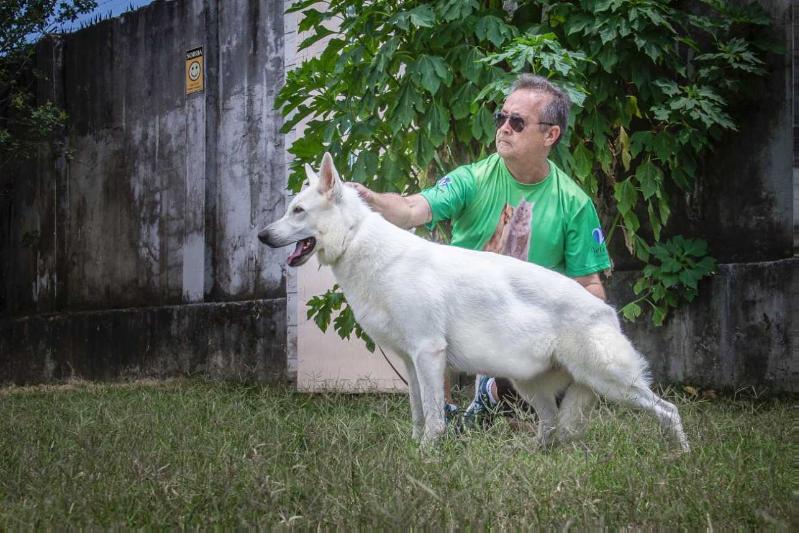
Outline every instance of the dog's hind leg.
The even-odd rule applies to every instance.
[[[684,452],[690,451],[690,447],[686,436],[684,432],[680,415],[676,406],[666,401],[650,390],[648,386],[637,384],[631,388],[630,392],[626,396],[626,401],[630,404],[647,411],[655,415],[659,421],[662,428],[672,436],[680,445]]]
[[[537,440],[543,447],[552,444],[555,433],[558,409],[556,401],[556,394],[568,384],[570,377],[565,373],[559,370],[551,370],[531,380],[523,382],[513,381],[514,387],[524,400],[534,407],[538,418]]]
[[[590,418],[590,413],[597,401],[597,396],[591,389],[581,384],[574,382],[566,389],[557,415],[555,440],[560,443],[564,443],[580,439],[584,434]]]
[[[581,346],[582,350],[579,358],[564,358],[561,362],[570,372],[576,381],[591,388],[597,393],[611,400],[647,411],[655,416],[663,429],[670,433],[686,453],[690,449],[677,408],[672,404],[664,400],[649,389],[647,363],[620,332],[605,329],[586,332],[587,337]]]
[[[424,429],[421,442],[424,447],[434,444],[445,430],[444,399],[444,373],[446,365],[446,348],[442,342],[440,347],[424,347],[411,354],[411,359],[416,373],[424,418]]]

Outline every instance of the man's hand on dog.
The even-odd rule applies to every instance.
[[[374,193],[372,191],[362,184],[357,182],[346,182],[345,185],[354,189],[357,191],[361,199],[362,199],[370,205],[372,204],[373,196]]]

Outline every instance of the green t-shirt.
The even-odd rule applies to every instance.
[[[535,184],[522,184],[514,179],[499,156],[494,154],[478,162],[460,167],[439,180],[437,184],[421,193],[431,206],[432,224],[447,219],[452,221],[452,245],[477,250],[487,250],[529,261],[572,277],[588,275],[610,267],[610,261],[597,213],[591,200],[580,187],[550,160],[550,173],[544,180]]]

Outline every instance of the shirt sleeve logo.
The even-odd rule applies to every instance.
[[[440,179],[439,179],[437,183],[437,187],[442,188],[446,188],[452,182],[452,178],[449,176],[445,176]]]
[[[600,227],[598,227],[592,230],[592,237],[595,243],[599,245],[603,244],[605,240],[603,233]]]

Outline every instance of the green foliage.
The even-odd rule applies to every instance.
[[[338,168],[349,168],[349,177],[379,191],[414,193],[454,167],[484,155],[493,141],[494,131],[492,120],[493,103],[484,104],[476,99],[482,89],[506,73],[500,67],[481,61],[489,53],[498,52],[519,34],[519,28],[509,23],[499,1],[488,4],[475,1],[453,0],[423,3],[411,1],[373,2],[356,7],[351,2],[332,0],[324,14],[310,7],[310,2],[298,2],[288,11],[302,11],[300,29],[312,33],[300,45],[300,51],[329,36],[324,53],[307,61],[289,74],[276,104],[288,118],[283,129],[288,133],[300,120],[311,117],[304,134],[289,150],[295,155],[289,185],[296,191],[304,180],[302,164],[314,161],[325,148],[333,154]],[[334,21],[340,23],[339,30],[331,31]]]
[[[707,243],[700,239],[685,239],[680,235],[668,241],[648,248],[653,260],[643,269],[642,277],[638,279],[633,288],[634,292],[638,297],[635,301],[629,303],[621,309],[623,316],[629,320],[633,320],[642,314],[642,309],[639,304],[643,302],[648,303],[652,309],[652,321],[657,325],[662,325],[670,309],[678,306],[681,301],[692,301],[698,293],[698,281],[714,273],[717,266],[715,259],[708,255]]]
[[[294,143],[290,186],[297,191],[304,179],[301,165],[314,162],[324,150],[330,151],[347,176],[378,191],[414,193],[461,164],[476,160],[493,150],[492,113],[519,72],[534,72],[554,80],[568,91],[574,103],[569,130],[551,157],[589,193],[612,222],[607,240],[619,229],[630,254],[645,264],[653,287],[664,287],[668,296],[649,298],[655,323],[661,324],[670,309],[694,295],[696,287],[661,283],[668,272],[658,255],[679,241],[663,242],[663,234],[672,214],[669,191],[694,191],[701,160],[728,133],[736,130],[732,106],[747,95],[753,78],[765,74],[763,57],[771,48],[760,38],[770,19],[756,3],[738,8],[720,0],[685,3],[657,0],[520,1],[516,12],[505,12],[501,0],[372,1],[357,7],[343,0],[332,0],[324,13],[311,8],[312,1],[299,2],[289,10],[303,13],[300,28],[310,34],[301,44],[301,49],[329,37],[324,52],[290,72],[276,104],[288,118],[283,131],[287,132],[303,119],[311,118],[302,137]],[[678,262],[692,284],[711,272],[709,256],[698,271],[686,262]],[[623,314],[631,319],[638,315],[631,307]]]
[[[353,312],[336,283],[332,289],[328,290],[325,294],[312,297],[308,303],[307,318],[313,318],[318,327],[324,332],[329,326],[333,311],[339,311],[333,322],[334,328],[341,338],[350,339],[353,331],[357,337],[363,340],[368,350],[373,353],[376,345],[357,322]]]
[[[34,154],[37,147],[54,129],[63,125],[67,118],[65,112],[49,101],[37,102],[34,92],[36,81],[43,76],[32,66],[35,50],[34,41],[45,35],[52,33],[63,23],[73,21],[81,14],[91,11],[97,4],[96,0],[6,0],[0,3],[0,169],[12,159],[28,158]]]

